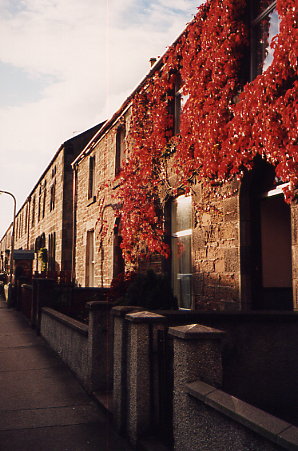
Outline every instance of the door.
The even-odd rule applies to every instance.
[[[86,279],[85,283],[86,287],[93,287],[94,285],[94,271],[95,267],[94,254],[94,230],[91,230],[87,232],[86,248]]]

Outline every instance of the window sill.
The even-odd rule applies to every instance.
[[[87,207],[95,203],[96,201],[96,196],[92,196],[94,197],[89,198],[87,202],[88,202],[87,205]]]

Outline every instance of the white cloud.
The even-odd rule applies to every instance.
[[[40,91],[38,99],[24,104],[0,107],[1,132],[0,137],[1,177],[0,189],[5,189],[16,194],[20,206],[62,142],[104,120],[116,110],[149,70],[149,59],[153,56],[160,56],[180,33],[196,11],[195,1],[189,0],[110,0],[0,0],[0,41],[5,44],[0,46],[0,61],[14,66],[28,73],[33,80],[47,80]],[[0,198],[0,236],[10,220],[10,212],[3,208]]]

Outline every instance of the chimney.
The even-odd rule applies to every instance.
[[[157,60],[155,57],[151,57],[153,58],[150,58],[149,62],[150,61],[151,68],[153,65],[154,65]]]

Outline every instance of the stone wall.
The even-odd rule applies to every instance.
[[[35,239],[45,233],[45,247],[48,247],[48,236],[52,233],[56,233],[56,247],[55,252],[56,268],[57,272],[63,268],[62,255],[62,213],[64,185],[63,183],[64,171],[64,148],[62,147],[57,153],[20,210],[17,215],[17,219],[23,227],[18,227],[15,242],[15,249],[21,248],[26,249],[35,249]],[[55,185],[55,203],[54,208],[50,208],[51,192],[52,185]],[[33,266],[33,270],[41,270],[40,262],[35,259]],[[71,216],[71,209],[69,213]]]
[[[192,451],[198,449],[205,451],[227,451],[231,450],[244,451],[263,451],[293,450],[298,448],[298,429],[288,422],[281,420],[234,397],[219,389],[222,385],[222,375],[220,351],[220,341],[223,337],[222,331],[195,324],[170,328],[169,333],[173,336],[174,344],[174,393],[173,404],[174,450]]]
[[[49,250],[49,235],[55,233],[55,271],[66,271],[70,272],[72,260],[73,216],[73,174],[71,166],[71,162],[75,159],[89,141],[98,130],[102,124],[98,125],[65,142],[58,150],[18,212],[16,216],[15,239],[15,249],[35,249],[35,240],[43,234],[45,235],[45,247]],[[36,258],[32,269],[40,271],[40,263]],[[1,249],[7,245],[7,232],[1,241]],[[51,204],[51,190],[54,185],[55,189],[54,203]],[[8,247],[10,249],[10,241]]]
[[[86,307],[89,313],[89,320],[87,325],[76,320],[53,309],[46,307],[41,309],[40,333],[52,348],[76,375],[88,392],[101,391],[107,391],[111,389],[112,383],[112,375],[113,357],[112,353],[113,345],[113,330],[110,312],[111,306],[108,302],[94,301],[88,303]]]
[[[115,218],[114,214],[117,204],[115,176],[116,133],[120,123],[120,118],[96,143],[88,154],[75,167],[77,174],[76,199],[76,233],[75,256],[75,277],[78,284],[82,286],[86,286],[86,254],[87,232],[94,230],[95,238],[95,257],[94,275],[95,281],[94,286],[105,287],[109,287],[113,278],[114,272],[113,266],[114,262],[114,232]],[[88,200],[89,172],[89,161],[90,157],[95,158],[94,184],[94,196]],[[123,115],[128,127],[129,117],[129,111]]]
[[[42,308],[41,324],[41,328],[40,332],[49,345],[70,368],[78,377],[84,386],[88,386],[89,382],[88,351],[88,326],[49,308]]]
[[[193,196],[194,209],[193,249],[193,292],[196,309],[203,310],[240,310],[240,254],[239,221],[240,223],[238,188],[236,183],[235,185],[228,185],[224,188],[217,188],[211,191],[198,185]],[[236,190],[236,194],[231,194],[232,190]]]
[[[298,394],[296,388],[296,383],[298,376],[297,348],[298,344],[298,316],[296,312],[272,313],[257,312],[253,313],[235,312],[200,312],[186,313],[181,311],[173,312],[160,311],[161,314],[167,317],[169,326],[197,323],[222,330],[226,332],[222,345],[223,368],[224,374],[223,389],[229,393],[272,414],[290,421],[295,421],[298,401]]]

